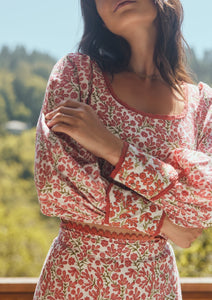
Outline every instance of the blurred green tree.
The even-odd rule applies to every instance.
[[[4,136],[0,136],[0,223],[0,277],[15,276],[38,276],[50,245],[58,230],[58,220],[48,218],[40,214],[37,200],[37,196],[34,184],[33,168],[34,162],[34,151],[35,129],[31,129],[18,136],[8,135]]]

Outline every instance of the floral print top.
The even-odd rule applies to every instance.
[[[186,104],[183,112],[178,116],[155,115],[135,110],[124,103],[115,95],[107,77],[100,69],[88,56],[77,53],[67,55],[56,64],[49,79],[44,102],[37,127],[35,170],[35,180],[42,212],[49,216],[57,216],[65,220],[77,221],[85,223],[103,224],[137,231],[153,236],[158,235],[165,215],[174,223],[186,227],[208,227],[212,225],[212,89],[202,82],[197,86],[185,83],[183,87],[186,98]],[[47,126],[45,122],[45,115],[61,102],[70,98],[89,104],[96,112],[107,128],[115,135],[125,141],[123,151],[119,161],[115,168],[105,161],[94,156],[65,134],[55,134]]]

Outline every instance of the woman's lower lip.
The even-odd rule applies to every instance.
[[[135,3],[135,1],[124,1],[118,5],[115,9],[114,12],[118,10],[118,9],[122,7],[130,4]]]

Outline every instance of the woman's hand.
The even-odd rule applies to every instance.
[[[192,242],[199,236],[201,235],[202,231],[202,229],[196,228],[186,228],[179,226],[178,226],[171,222],[167,216],[166,216],[163,223],[161,230],[161,234],[164,235],[178,246],[182,248],[188,248],[190,247]]]
[[[86,149],[91,152],[98,157],[104,158],[105,160],[109,161],[112,165],[116,165],[121,155],[123,145],[123,141],[118,138],[105,128],[105,127],[94,111],[89,105],[71,100],[68,100],[60,105],[51,112],[46,115],[47,125],[53,132],[57,132],[64,133],[68,135],[78,142],[82,146]]]

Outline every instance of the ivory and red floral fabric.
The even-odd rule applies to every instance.
[[[148,234],[152,239],[159,234],[165,213],[174,223],[187,227],[208,227],[212,224],[212,89],[205,84],[201,83],[197,86],[184,83],[183,88],[186,99],[184,111],[177,116],[154,115],[137,111],[124,103],[114,93],[108,78],[88,56],[79,54],[69,54],[58,62],[53,70],[48,83],[45,98],[37,128],[35,168],[35,181],[42,212],[49,216],[57,216],[66,221],[78,221],[86,223],[102,224],[129,229]],[[111,132],[125,141],[123,152],[119,162],[115,168],[105,161],[96,157],[81,147],[77,142],[63,134],[55,134],[46,126],[45,115],[63,101],[71,98],[89,104],[96,112],[105,125]],[[43,271],[43,280],[46,285],[47,278],[58,292],[62,293],[61,281],[55,282],[56,276],[56,269],[52,269],[55,264],[59,264],[61,272],[73,279],[71,259],[73,259],[73,252],[66,249],[66,245],[59,245],[60,237],[54,244]],[[175,277],[176,267],[171,249],[169,255],[165,255],[159,269],[151,259],[145,265],[145,270],[157,283],[165,268],[170,279]],[[151,291],[140,294],[134,285],[132,292],[138,294],[138,298],[127,296],[119,299],[181,299],[177,293],[178,287],[177,282],[173,296],[158,298],[150,297]],[[111,299],[116,289],[114,285],[110,287],[110,297],[93,298],[87,295],[87,288],[82,288],[83,298],[78,299]],[[164,285],[159,287],[161,293],[172,286],[173,280],[161,281]],[[49,292],[48,296],[36,299],[71,299],[73,290],[66,297],[62,298],[54,296]],[[98,276],[94,275],[93,282],[96,289],[100,288]],[[89,264],[84,267],[87,271],[98,272],[92,269],[94,265]],[[137,271],[140,277],[144,267],[141,263]],[[121,267],[118,277],[127,276]],[[145,246],[150,255],[149,240],[146,245],[141,247],[140,252]],[[65,269],[58,263],[64,260]],[[162,252],[169,247],[165,242]],[[57,249],[64,247],[58,255]],[[150,289],[150,278],[146,288]],[[101,264],[101,268],[109,268]],[[80,292],[80,284],[76,286]],[[77,261],[72,261],[75,266]],[[47,265],[52,264],[51,268]]]
[[[139,241],[125,240],[118,240],[110,238],[106,238],[91,234],[87,234],[74,230],[61,230],[58,237],[54,242],[50,250],[40,277],[34,297],[34,300],[136,300],[165,300],[182,299],[174,255],[172,249],[165,240],[152,241],[143,243]]]
[[[47,215],[60,217],[66,220],[72,220],[90,223],[105,224],[131,229],[153,235],[158,235],[164,212],[177,224],[190,227],[206,227],[212,225],[212,90],[206,85],[201,83],[197,86],[184,84],[184,91],[187,102],[183,113],[178,116],[153,115],[136,111],[126,105],[114,95],[107,77],[89,57],[81,54],[70,54],[58,62],[51,75],[48,84],[45,98],[37,129],[36,157],[35,162],[35,180],[42,212]],[[56,105],[69,98],[88,103],[92,106],[109,130],[127,143],[119,162],[114,170],[110,164],[97,158],[70,138],[64,135],[54,134],[45,124],[45,114],[53,109]]]

